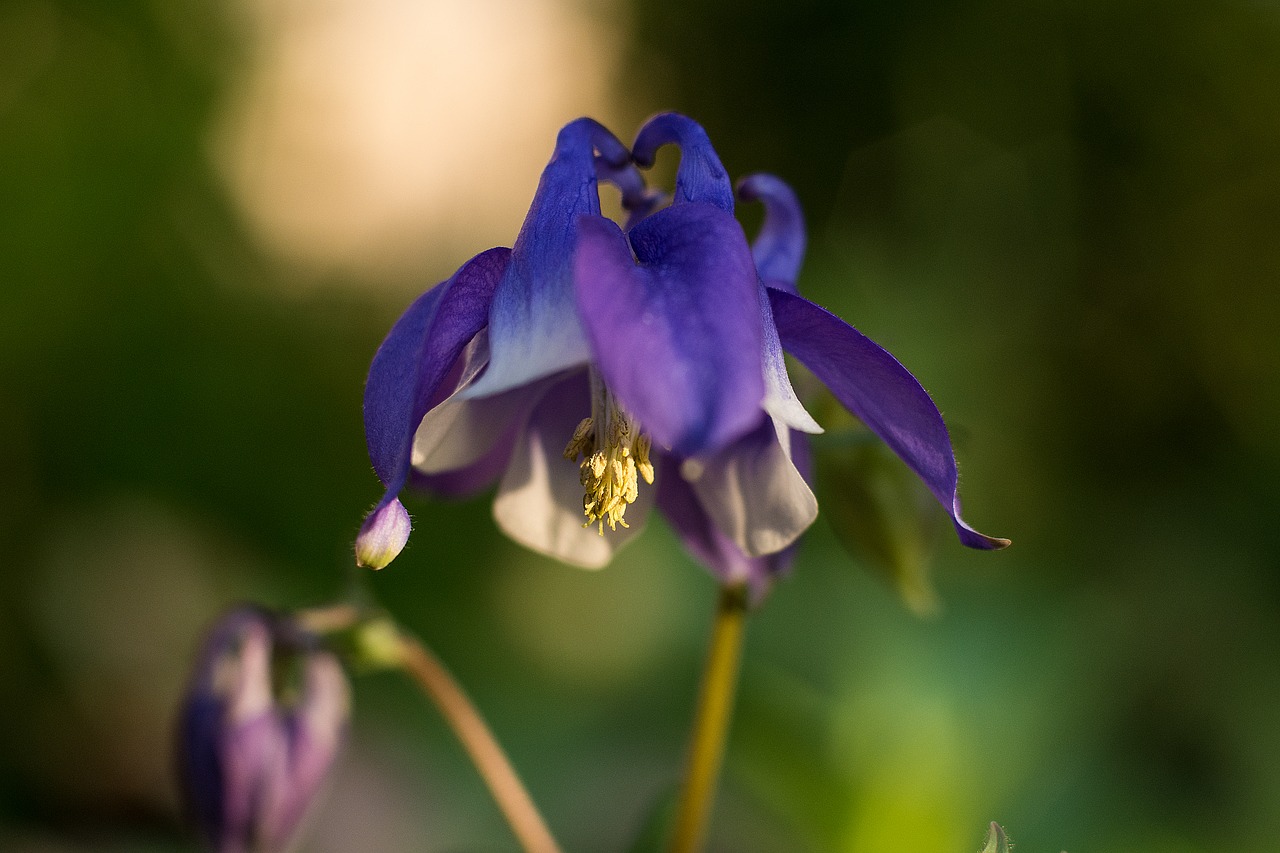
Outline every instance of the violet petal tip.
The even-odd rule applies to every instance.
[[[363,524],[355,544],[355,554],[357,565],[377,570],[383,568],[395,559],[406,544],[411,530],[411,519],[399,499],[394,499],[370,513]]]

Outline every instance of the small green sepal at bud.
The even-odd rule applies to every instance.
[[[401,667],[403,656],[403,644],[400,631],[394,621],[387,617],[375,617],[364,621],[357,625],[349,637],[350,645],[349,649],[351,662],[356,666],[366,670],[383,670]]]

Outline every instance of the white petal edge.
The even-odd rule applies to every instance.
[[[818,509],[816,497],[791,460],[789,427],[784,421],[773,418],[770,440],[762,441],[758,432],[749,435],[720,453],[684,468],[686,477],[713,523],[749,556],[762,556],[780,551],[796,540],[816,520]]]
[[[783,351],[767,294],[762,285],[759,290],[764,323],[764,333],[762,351],[763,372],[765,383],[765,397],[761,406],[773,419],[799,431],[814,434],[823,433],[823,429],[807,411],[799,400],[790,382]]]

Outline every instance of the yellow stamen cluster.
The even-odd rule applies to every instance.
[[[625,528],[629,526],[624,519],[626,508],[637,499],[640,477],[650,486],[654,481],[654,469],[649,457],[651,446],[649,437],[638,431],[629,417],[607,418],[609,424],[601,430],[595,418],[589,417],[580,422],[564,452],[565,458],[572,461],[582,456],[580,480],[584,488],[584,528],[597,523],[602,536],[606,522],[612,532],[619,525]]]

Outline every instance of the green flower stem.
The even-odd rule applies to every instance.
[[[559,853],[560,849],[506,756],[478,711],[439,659],[420,642],[409,636],[400,633],[400,661],[403,668],[434,702],[468,753],[514,833],[526,853]]]
[[[670,851],[674,853],[694,853],[701,848],[713,804],[731,717],[740,663],[748,603],[746,589],[741,586],[726,587],[720,590],[715,620],[694,723],[685,779],[677,810]]]
[[[340,604],[299,612],[298,619],[307,629],[322,634],[355,631],[356,658],[368,666],[399,668],[412,678],[436,706],[464,747],[526,853],[560,853],[560,849],[505,754],[478,711],[442,662],[420,641],[404,632],[387,616],[370,614],[353,605]]]
[[[325,635],[350,630],[359,624],[362,619],[361,610],[352,604],[341,603],[337,604],[297,611],[294,615],[296,621],[313,634]]]

